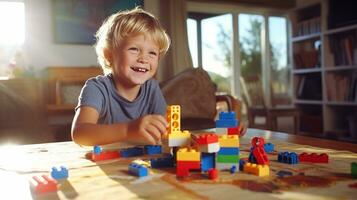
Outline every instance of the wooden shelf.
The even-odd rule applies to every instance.
[[[356,25],[352,25],[344,27],[333,29],[328,30],[324,32],[323,31],[323,35],[329,35],[338,33],[345,32],[351,30],[357,29],[357,23]]]
[[[325,71],[336,71],[351,70],[357,70],[357,66],[353,65],[354,66],[339,66],[329,67],[325,67]]]
[[[322,103],[322,100],[307,100],[297,99],[293,101],[295,104],[305,104],[318,105],[322,105],[323,101]]]
[[[312,34],[300,36],[293,37],[291,41],[294,42],[302,42],[308,40],[319,39],[321,37],[321,33],[315,33],[313,34]]]
[[[348,102],[344,101],[346,102],[332,101],[328,101],[327,100],[326,105],[333,106],[357,106],[357,102]]]

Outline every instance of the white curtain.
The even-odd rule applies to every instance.
[[[158,17],[165,28],[170,37],[172,41],[170,49],[167,54],[162,60],[158,72],[157,77],[159,81],[163,81],[171,78],[175,75],[184,70],[189,68],[193,68],[191,56],[189,50],[187,32],[187,27],[186,23],[187,17],[186,0],[160,0],[159,15]]]

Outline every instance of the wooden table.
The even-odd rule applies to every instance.
[[[93,149],[89,147],[80,147],[72,142],[52,143],[16,146],[0,146],[0,199],[107,199],[234,199],[243,198],[247,200],[268,199],[353,199],[357,197],[357,189],[349,186],[357,181],[350,176],[350,162],[357,162],[357,145],[353,144],[266,131],[262,131],[255,129],[249,129],[247,134],[240,140],[241,158],[248,157],[250,146],[250,140],[252,136],[262,136],[269,142],[274,143],[277,151],[284,151],[328,153],[331,161],[327,164],[300,163],[296,165],[277,163],[277,152],[269,154],[270,162],[270,176],[263,178],[241,172],[233,174],[226,172],[220,172],[217,180],[210,180],[199,172],[192,172],[190,177],[185,179],[177,179],[175,175],[175,169],[151,169],[149,177],[139,178],[127,174],[127,166],[134,158],[123,158],[95,163],[85,158],[85,154]],[[30,193],[28,181],[33,175],[48,174],[52,167],[63,165],[69,168],[69,179],[60,182],[58,192],[39,196]],[[123,144],[116,144],[104,147],[108,149],[117,149],[127,147]],[[291,173],[291,176],[278,176],[277,174],[282,171]]]

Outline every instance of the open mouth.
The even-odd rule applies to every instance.
[[[145,68],[135,67],[131,67],[132,70],[136,72],[140,72],[144,73],[148,71],[149,71],[149,70]]]

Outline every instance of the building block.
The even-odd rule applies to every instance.
[[[239,162],[239,170],[242,171],[243,171],[244,165],[248,162],[244,159],[240,159]]]
[[[130,162],[135,164],[144,166],[148,168],[151,167],[151,163],[149,161],[145,161],[140,159],[135,159],[137,160],[132,160],[134,161]]]
[[[243,168],[243,171],[249,173],[259,176],[269,176],[269,166],[267,165],[259,165],[252,163],[246,163]]]
[[[191,142],[191,133],[188,131],[182,131],[178,132],[177,132],[169,134],[168,137],[167,142],[169,147],[177,147],[186,146],[190,146]]]
[[[152,168],[169,168],[174,167],[174,161],[173,157],[169,156],[171,157],[158,158],[154,158],[150,159],[150,163]]]
[[[145,145],[144,147],[146,154],[150,155],[161,154],[162,152],[162,147],[159,145]]]
[[[35,176],[34,175],[30,181],[30,186],[33,192],[37,194],[42,194],[52,192],[56,192],[57,190],[57,181],[54,179],[46,175],[42,175],[41,177]]]
[[[239,137],[236,135],[223,135],[219,137],[219,143],[221,148],[224,147],[239,147]]]
[[[236,172],[237,170],[236,166],[232,166],[230,170],[230,174],[231,172],[232,174]]]
[[[199,145],[198,148],[200,152],[211,153],[215,153],[219,151],[220,150],[220,146],[219,143],[210,143],[212,144],[204,145]]]
[[[232,127],[228,128],[228,130],[227,134],[230,135],[240,135],[241,133],[241,126],[239,125],[237,127]],[[238,120],[238,125],[239,123],[239,122]]]
[[[178,105],[172,105],[167,107],[167,120],[168,124],[167,131],[168,134],[179,132],[181,131],[181,107]]]
[[[249,162],[252,163],[257,163],[257,162],[252,152],[250,152],[248,159]],[[251,151],[252,151],[252,150],[251,149]]]
[[[219,113],[219,118],[220,119],[216,120],[216,128],[224,128],[237,127],[238,125],[238,120],[236,118],[235,112],[229,111],[231,112],[223,112]]]
[[[218,178],[218,170],[213,168],[212,168],[208,170],[208,175],[211,180],[213,180],[217,178]]]
[[[205,153],[201,152],[201,171],[205,172],[206,171],[207,171],[212,168],[215,168],[215,153]]]
[[[238,147],[223,147],[218,151],[218,155],[239,155],[240,153],[240,151]]]
[[[351,163],[351,173],[352,177],[357,178],[357,163],[356,162],[352,162],[354,163]]]
[[[67,179],[68,177],[68,169],[66,167],[62,166],[61,166],[59,170],[57,167],[52,167],[51,174],[52,177],[57,180],[62,179]]]
[[[220,112],[219,115],[219,119],[222,120],[236,120],[236,115],[234,111],[222,111],[224,112]]]
[[[216,169],[221,170],[229,170],[233,167],[231,166],[235,166],[238,170],[239,166],[239,163],[220,163],[216,162]]]
[[[197,149],[187,148],[180,148],[177,152],[176,157],[177,155],[176,160],[179,161],[200,161],[201,153],[196,150]]]
[[[304,162],[321,163],[328,163],[329,161],[328,155],[325,153],[319,154],[313,153],[309,154],[304,152],[299,155],[299,160],[300,162]]]
[[[290,164],[297,164],[298,162],[298,155],[294,152],[280,152],[278,155],[278,162]]]
[[[93,161],[100,161],[113,159],[120,158],[120,153],[117,151],[103,151],[99,154],[90,153],[91,159]]]
[[[267,143],[265,144],[264,145],[264,149],[266,153],[269,153],[274,152],[275,146],[275,145],[271,143]]]
[[[269,160],[267,155],[264,150],[264,146],[265,142],[264,138],[260,137],[253,137],[251,141],[252,147],[251,151],[257,163],[258,164],[265,165],[269,164]]]
[[[148,175],[148,168],[144,166],[133,163],[129,164],[128,170],[130,174],[140,177],[143,177]]]
[[[219,154],[215,157],[217,158],[216,161],[218,163],[239,163],[239,155],[219,155]]]
[[[177,177],[184,177],[189,175],[189,171],[193,169],[200,169],[200,161],[177,161],[176,166],[176,173]]]
[[[93,147],[93,153],[96,154],[100,154],[102,152],[102,148],[99,146],[97,145]]]
[[[132,157],[144,155],[144,149],[140,147],[130,147],[132,148],[121,149],[120,152],[121,157]]]
[[[194,139],[197,144],[200,145],[215,143],[218,143],[218,136],[214,134],[210,133],[205,133],[207,134],[202,134],[198,136]]]

